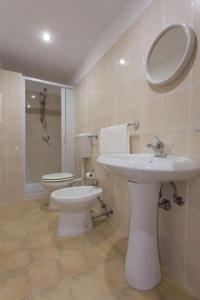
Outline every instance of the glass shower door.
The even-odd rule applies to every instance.
[[[31,192],[42,191],[43,189],[40,184],[40,180],[42,175],[61,172],[61,98],[61,89],[53,89],[46,85],[35,83],[29,84],[26,85],[25,102],[25,157],[26,155],[25,164],[26,168],[25,171],[26,191]]]

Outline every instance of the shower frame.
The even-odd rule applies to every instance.
[[[31,81],[53,86],[58,86],[61,90],[61,172],[68,172],[75,173],[74,143],[75,127],[75,110],[74,87],[58,83],[25,76],[23,76],[23,108],[22,113],[23,111],[22,134],[22,155],[23,159],[22,164],[22,189],[24,194],[40,193],[45,192],[39,182],[31,184],[26,183],[26,114],[25,110],[26,98],[26,81]]]

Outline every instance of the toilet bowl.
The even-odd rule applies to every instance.
[[[51,192],[68,187],[71,185],[74,179],[74,175],[70,173],[55,173],[51,174],[43,175],[41,178],[41,185],[49,192]],[[50,197],[49,204],[49,209],[52,210],[58,209],[58,208],[51,200],[51,198]]]
[[[101,188],[94,186],[79,186],[77,187],[70,187],[55,191],[51,194],[51,198],[55,205],[60,208],[60,216],[58,228],[58,235],[63,236],[76,236],[81,234],[92,229],[93,227],[92,221],[90,213],[90,209],[94,204],[98,196],[103,192]]]

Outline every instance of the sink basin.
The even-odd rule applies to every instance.
[[[131,204],[131,219],[130,223],[128,247],[125,264],[125,278],[129,285],[138,290],[146,290],[151,289],[157,285],[161,280],[160,264],[159,259],[157,241],[157,218],[159,194],[161,183],[172,181],[181,181],[189,179],[196,176],[200,173],[200,164],[193,160],[185,157],[177,156],[168,156],[164,158],[158,157],[148,154],[110,154],[108,155],[102,155],[98,157],[97,162],[101,164],[103,168],[112,173],[125,177],[128,182],[128,186]]]
[[[110,155],[103,155],[98,157],[97,161],[105,167],[105,168],[113,173],[126,177],[130,181],[138,183],[149,183],[160,182],[179,181],[183,181],[191,178],[196,176],[200,171],[200,164],[197,162],[189,158],[180,156],[168,156],[165,158],[156,157],[152,155],[148,154],[114,154]]]

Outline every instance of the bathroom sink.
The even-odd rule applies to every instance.
[[[189,158],[180,156],[173,156],[169,155],[164,158],[158,157],[148,154],[114,154],[110,155],[103,155],[98,157],[97,161],[104,166],[104,168],[111,172],[122,176],[133,182],[141,183],[167,182],[172,181],[183,181],[194,177],[200,173],[200,163],[197,162]]]
[[[157,157],[149,154],[112,154],[108,155],[102,155],[98,157],[97,162],[101,164],[103,168],[110,172],[127,178],[131,207],[131,215],[128,246],[125,264],[125,278],[129,285],[138,290],[146,290],[151,289],[157,285],[161,280],[161,276],[157,242],[157,221],[159,194],[161,183],[172,181],[181,181],[189,179],[196,176],[200,173],[200,164],[189,158],[178,156]]]

